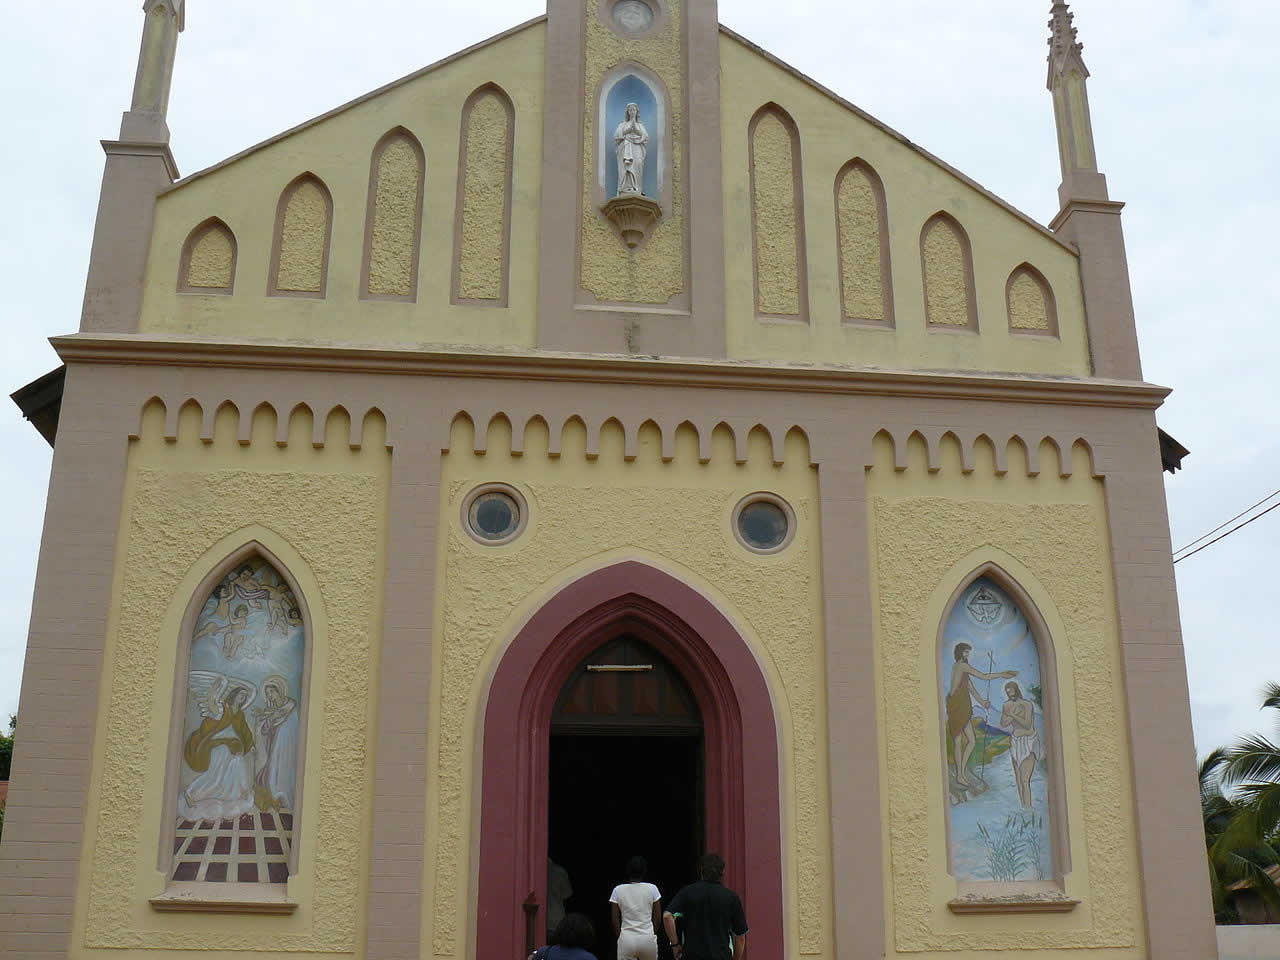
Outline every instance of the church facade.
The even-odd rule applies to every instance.
[[[185,2],[147,0],[134,98],[107,156],[80,331],[53,340],[66,371],[40,387],[56,441],[0,866],[0,947],[9,958],[300,956],[512,960],[545,941],[565,909],[591,915],[609,958],[607,893],[636,853],[667,898],[692,877],[699,852],[719,851],[747,909],[749,951],[760,958],[1077,957],[1205,960],[1216,956],[1155,414],[1168,390],[1142,380],[1120,217],[1095,159],[1084,62],[1066,3],[1051,3],[1048,81],[1061,158],[1060,214],[1041,225],[864,112],[719,24],[714,0],[549,0],[548,13],[201,171],[179,178],[164,120]]]

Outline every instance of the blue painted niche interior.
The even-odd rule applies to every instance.
[[[654,199],[658,197],[657,178],[659,159],[659,143],[661,132],[658,128],[657,97],[648,82],[634,74],[626,74],[619,78],[607,92],[605,107],[605,121],[602,125],[605,184],[605,198],[609,199],[617,195],[618,177],[614,131],[624,118],[627,103],[637,103],[641,119],[649,136],[642,183],[644,195]]]

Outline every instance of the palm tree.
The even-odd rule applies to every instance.
[[[1280,915],[1280,890],[1267,869],[1280,867],[1280,747],[1261,735],[1240,737],[1233,746],[1212,751],[1199,766],[1202,814],[1205,830],[1215,914],[1220,923],[1241,923],[1232,892],[1245,889],[1255,892],[1271,910]],[[1263,708],[1280,709],[1280,684],[1271,683],[1264,690]]]

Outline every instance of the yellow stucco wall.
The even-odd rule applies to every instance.
[[[185,280],[186,284],[193,287],[224,289],[231,287],[234,277],[235,255],[234,242],[229,232],[222,224],[215,222],[202,227],[192,242]]]
[[[756,309],[759,314],[801,318],[803,273],[801,267],[800,235],[796,205],[796,167],[791,132],[776,111],[767,110],[756,122],[751,145],[752,181],[752,209],[755,250],[754,268],[757,298]]]
[[[526,346],[533,344],[537,280],[537,205],[540,189],[545,23],[536,23],[234,160],[161,196],[157,205],[140,322],[140,331],[328,342]],[[451,303],[461,110],[467,97],[480,85],[495,82],[511,95],[517,119],[512,200],[510,306],[498,310]],[[399,125],[419,139],[427,157],[416,302],[360,299],[371,154],[380,138]],[[324,299],[266,296],[274,221],[280,192],[298,175],[310,169],[331,191],[334,207],[328,283]],[[192,228],[210,216],[221,216],[237,237],[239,254],[234,295],[227,297],[175,292],[181,246]]]
[[[330,202],[325,190],[313,177],[307,176],[293,187],[279,215],[278,263],[274,289],[281,292],[320,293],[324,287],[331,227]]]
[[[962,327],[970,326],[976,319],[970,316],[970,282],[971,266],[964,239],[954,223],[946,217],[938,217],[927,224],[922,234],[921,255],[926,297],[926,321],[932,325]]]
[[[848,168],[840,178],[837,193],[842,306],[842,315],[845,320],[886,321],[884,279],[882,272],[882,254],[887,238],[882,235],[882,211],[878,192],[866,170],[859,164]]]
[[[504,239],[507,226],[507,195],[509,180],[509,153],[512,135],[506,102],[495,92],[488,92],[475,99],[467,115],[466,146],[462,179],[462,211],[458,241],[460,248],[458,257],[456,297],[467,299],[498,301],[503,294],[504,262]]]
[[[370,227],[367,293],[372,296],[409,297],[413,292],[417,266],[415,257],[420,226],[421,206],[420,186],[424,161],[419,152],[419,145],[404,132],[397,132],[384,142],[377,157],[373,190],[373,217]]]
[[[828,793],[816,473],[808,464],[807,442],[795,431],[787,438],[785,464],[774,466],[769,439],[761,428],[750,434],[748,463],[736,464],[733,437],[724,426],[714,433],[710,463],[699,463],[698,434],[687,425],[676,432],[674,460],[662,462],[659,430],[650,424],[640,429],[635,460],[625,461],[622,429],[613,420],[601,430],[598,457],[587,459],[585,428],[575,419],[565,428],[560,456],[548,457],[548,428],[539,418],[529,423],[522,456],[510,455],[510,425],[501,417],[490,427],[486,454],[474,454],[470,422],[456,421],[443,472],[437,593],[437,636],[433,678],[423,944],[438,957],[472,957],[475,917],[470,911],[478,822],[477,762],[486,686],[503,648],[527,617],[569,582],[590,571],[628,558],[650,563],[687,582],[712,600],[740,630],[760,661],[773,697],[781,739],[784,879],[789,955],[832,956]],[[469,488],[490,480],[512,483],[528,498],[529,528],[510,545],[480,546],[461,529],[460,506]],[[794,542],[779,554],[763,556],[744,550],[730,531],[731,510],[744,494],[769,490],[789,500],[799,524]]]
[[[722,149],[726,255],[727,338],[730,357],[842,363],[910,369],[949,369],[1032,372],[1063,375],[1088,375],[1090,368],[1077,257],[953,174],[735,38],[720,35]],[[795,119],[801,142],[809,324],[758,323],[753,306],[748,125],[757,109],[775,101]],[[863,158],[880,177],[886,193],[895,329],[843,323],[834,187],[839,170],[854,157]],[[974,259],[979,333],[928,330],[926,326],[920,247],[920,228],[939,210],[952,214],[968,233]],[[1012,270],[1025,260],[1039,269],[1050,283],[1058,304],[1060,338],[1012,336],[1007,321],[1006,282]],[[1046,204],[1054,199],[1046,186]]]
[[[302,407],[290,420],[287,445],[277,445],[275,415],[264,406],[254,415],[250,445],[238,444],[236,410],[227,404],[217,414],[213,442],[200,441],[201,411],[191,402],[181,412],[177,441],[163,440],[165,410],[154,400],[130,449],[105,655],[82,868],[79,879],[71,955],[145,956],[154,949],[359,954],[363,943],[373,771],[371,750],[381,616],[390,454],[384,445],[385,427],[376,411],[366,420],[361,450],[349,449],[348,420],[340,410],[329,418],[325,446],[313,447],[312,415]],[[182,619],[203,579],[236,549],[255,539],[281,560],[294,577],[310,614],[310,681],[303,703],[307,727],[297,868],[286,888],[299,907],[291,916],[240,916],[230,923],[224,914],[158,913],[147,902],[166,891],[165,849],[173,835],[163,811],[171,785],[166,779]]]
[[[1015,272],[1010,280],[1008,294],[1010,327],[1016,329],[1047,332],[1051,327],[1048,310],[1044,292],[1036,278],[1023,268]]]
[[[1143,956],[1143,918],[1122,680],[1102,481],[1092,478],[1088,452],[1080,445],[1070,452],[1072,476],[1060,478],[1055,450],[1046,442],[1040,452],[1042,473],[1028,478],[1025,453],[1018,442],[1010,443],[1007,475],[996,475],[992,446],[980,439],[973,472],[963,473],[959,445],[947,437],[940,446],[941,469],[930,474],[923,440],[910,441],[905,472],[894,470],[892,441],[883,435],[876,440],[875,467],[868,472],[868,506],[871,522],[877,682],[883,707],[879,721],[888,949],[899,955],[994,956],[990,951],[1035,951],[1047,958],[1059,950],[1093,950],[1110,958]],[[948,873],[942,720],[938,700],[938,628],[954,590],[986,561],[1000,566],[1024,588],[1046,623],[1056,661],[1070,870],[1064,878],[1066,895],[1082,901],[1071,913],[956,915],[946,905],[962,891]]]

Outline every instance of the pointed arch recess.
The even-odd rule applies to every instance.
[[[283,890],[288,877],[298,872],[298,842],[304,805],[305,763],[314,640],[313,618],[305,595],[290,568],[256,536],[214,563],[192,592],[183,615],[177,641],[161,837],[157,865],[167,878],[167,896],[151,900],[158,910],[202,909],[206,902],[181,895],[192,883],[217,889],[220,883],[257,883],[265,890]],[[192,738],[187,729],[194,697],[191,681],[196,626],[215,589],[240,568],[258,561],[273,571],[286,594],[283,599],[296,605],[298,633],[286,637],[301,639],[295,676],[286,676],[286,698],[294,700],[292,712],[276,727],[265,757],[292,768],[292,782],[282,792],[269,774],[261,781],[254,771],[252,810],[230,816],[190,817],[179,799],[194,771],[188,769],[184,749]],[[276,666],[258,667],[261,678],[252,677],[230,657],[226,672],[232,688],[237,680],[254,685],[254,706],[268,706],[263,688],[279,674]],[[297,905],[282,896],[260,901],[252,895],[255,912],[291,912]],[[266,876],[239,871],[240,864],[256,858],[255,869],[266,863]],[[253,857],[239,858],[249,850],[229,842],[233,835],[239,842],[253,841]],[[291,719],[293,744],[276,755],[275,750],[287,742],[284,732]],[[258,724],[246,717],[257,750]],[[227,864],[223,870],[211,870],[217,862]],[[218,842],[224,835],[228,840],[225,849]],[[272,599],[263,603],[269,615]],[[195,863],[194,871],[183,867]]]
[[[969,572],[961,577],[941,610],[933,652],[938,666],[937,684],[942,750],[941,754],[945,833],[947,871],[956,881],[960,898],[974,897],[972,904],[963,899],[951,903],[955,912],[983,912],[982,898],[1029,894],[1033,898],[1023,908],[1051,911],[1070,910],[1079,902],[1065,898],[1065,876],[1071,872],[1071,859],[1062,736],[1062,716],[1057,655],[1047,621],[1025,587],[996,559],[986,559],[969,568]],[[948,636],[948,626],[954,611],[971,587],[982,579],[999,589],[1021,614],[1035,645],[1041,689],[1043,727],[1040,735],[1047,762],[1045,771],[1037,768],[1033,776],[1046,778],[1045,797],[1048,809],[1043,812],[1052,866],[1041,880],[1034,876],[1009,882],[978,880],[959,876],[955,845],[957,841],[950,787],[954,780],[947,741],[950,737],[946,692],[957,638]],[[1031,695],[1024,678],[1014,677],[1025,697]],[[996,762],[1009,763],[1007,751],[995,758]],[[993,705],[1005,695],[993,692],[989,700]],[[993,710],[990,715],[999,722],[999,715]],[[1003,686],[1008,680],[991,681]]]
[[[927,325],[930,329],[978,332],[978,322],[974,268],[970,241],[962,226],[947,213],[940,211],[926,221],[920,234],[920,250]]]
[[[507,307],[510,269],[510,244],[515,124],[515,111],[510,97],[500,85],[489,81],[469,94],[461,110],[451,293],[453,303]]]
[[[835,189],[838,265],[840,271],[842,319],[847,322],[892,328],[894,324],[892,284],[888,232],[887,206],[883,184],[875,170],[860,157],[847,162],[836,175]]]
[[[371,155],[361,278],[361,299],[415,301],[417,292],[422,210],[425,181],[425,155],[419,139],[403,126],[397,126],[382,136],[375,145]]]
[[[333,219],[333,203],[330,191],[321,179],[313,173],[305,172],[289,183],[281,193],[276,215],[269,274],[268,295],[325,298]]]
[[[800,136],[796,124],[788,112],[771,101],[759,108],[748,124],[753,252],[756,314],[760,318],[808,322],[807,280]]]
[[[233,293],[238,250],[237,242],[233,231],[221,218],[213,216],[198,224],[187,237],[181,252],[177,287],[179,292],[212,295],[229,295]]]
[[[1058,337],[1058,322],[1055,299],[1050,285],[1042,273],[1025,261],[1012,271],[1006,284],[1006,305],[1010,332],[1021,335]]]
[[[770,957],[783,955],[781,819],[780,815],[778,734],[770,695],[761,669],[741,635],[709,600],[678,579],[638,561],[625,561],[582,577],[556,594],[519,631],[498,662],[489,688],[483,722],[476,956],[516,956],[525,947],[525,902],[545,905],[550,719],[560,689],[577,664],[619,628],[633,632],[669,661],[691,687],[704,721],[708,848],[720,851],[727,861],[726,882],[740,892],[751,921],[753,948]]]

